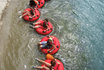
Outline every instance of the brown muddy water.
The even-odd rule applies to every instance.
[[[37,43],[42,39],[40,38],[45,37],[36,33],[33,29],[29,28],[29,22],[25,22],[24,20],[19,18],[21,14],[19,13],[22,12],[27,6],[28,8],[28,4],[29,0],[12,0],[9,4],[9,5],[6,9],[3,16],[3,25],[0,32],[0,70],[31,70],[31,66],[34,65],[40,65],[40,63],[35,60],[36,57],[41,59],[45,59],[45,55],[38,50],[38,48]],[[41,10],[40,8],[41,16],[42,19],[46,17],[53,23],[54,29],[54,31],[49,35],[53,35],[60,39],[61,46],[60,50],[55,55],[55,57],[61,59],[61,60],[64,64],[65,68],[65,70],[74,70],[78,69],[77,64],[76,64],[78,60],[77,58],[79,54],[78,53],[78,44],[79,40],[77,37],[76,32],[78,29],[78,23],[76,19],[74,19],[72,10],[71,9],[70,5],[68,0],[63,1],[64,0],[53,0],[45,4],[45,5]]]

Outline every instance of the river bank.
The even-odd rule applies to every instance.
[[[7,0],[3,1],[3,0],[0,0],[0,32],[1,32],[1,27],[3,23],[2,23],[2,15],[3,15],[3,12],[7,4]],[[0,56],[3,54],[0,52]],[[0,69],[1,69],[1,66],[2,64],[0,64]],[[0,63],[1,63],[1,59],[0,59]],[[0,39],[0,42],[1,42],[1,39]],[[2,49],[0,51],[2,51]],[[1,46],[0,46],[1,47]],[[1,57],[0,57],[1,58]]]
[[[7,6],[9,6],[9,1],[11,0],[0,0],[0,30],[3,23],[2,22],[3,13]]]

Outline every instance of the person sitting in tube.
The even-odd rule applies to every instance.
[[[55,46],[53,41],[53,37],[49,36],[49,39],[46,41],[39,42],[39,44],[40,46],[39,47],[40,47],[40,49],[49,49],[47,50],[49,53],[52,52],[55,49]],[[53,47],[53,48],[52,47]],[[52,49],[51,48],[52,48]],[[51,50],[50,50],[51,49]]]
[[[36,0],[30,0],[29,5],[31,7],[36,7],[37,6],[35,2],[34,1]]]
[[[49,63],[44,61],[37,58],[34,58],[37,60],[42,63],[46,65],[47,66],[33,66],[32,68],[42,69],[49,70],[55,70],[54,67],[56,64],[57,63],[58,64],[57,69],[58,70],[58,66],[60,65],[59,61],[58,63],[55,58],[50,60],[53,60]]]
[[[42,21],[44,21],[42,25],[41,22],[32,23],[34,24],[32,25],[41,24],[37,26],[33,26],[33,28],[38,28],[42,26],[44,27],[42,28],[46,29],[42,32],[45,32],[49,30],[48,26],[48,22],[49,22],[47,18]]]
[[[31,20],[34,16],[35,18],[35,12],[33,12],[35,9],[37,5],[36,4],[33,0],[30,0],[29,6],[30,6],[31,11],[30,12],[28,11],[23,11],[23,13],[26,13],[19,17],[21,18],[27,15],[28,15]],[[32,15],[32,16],[31,17],[31,15]]]
[[[31,19],[34,17],[35,17],[35,11],[34,13],[35,9],[36,8],[30,7],[31,10],[29,11],[26,10],[22,12],[26,14],[24,14],[22,15],[23,18],[25,16],[28,15],[30,20]]]
[[[29,6],[30,4],[35,6],[40,3],[39,2],[38,0],[37,0],[30,0]]]

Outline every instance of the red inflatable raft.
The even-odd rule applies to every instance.
[[[35,18],[34,16],[31,20],[28,15],[24,16],[23,19],[27,21],[34,21],[38,19],[39,19],[40,15],[40,13],[38,9],[36,9],[34,10],[35,14]],[[30,13],[31,9],[29,8],[28,8],[23,11],[29,11]],[[24,12],[23,14],[25,14]],[[32,16],[32,15],[31,14],[31,16]]]
[[[50,54],[54,54],[59,50],[60,46],[59,40],[54,36],[50,36],[54,38],[52,38],[53,40],[53,42],[55,46],[55,49],[51,52],[46,51],[49,49],[41,49],[42,52],[46,54],[49,53]],[[40,42],[45,41],[46,41],[50,38],[47,36],[43,38],[42,38]],[[53,46],[51,49],[50,47],[50,50],[54,48]]]
[[[39,2],[39,4],[37,4],[36,0],[35,3],[36,3],[38,8],[42,8],[44,6],[45,2],[44,0],[38,0]]]
[[[38,20],[37,22],[41,23],[39,24],[34,25],[36,26],[40,25],[41,27],[35,29],[37,33],[44,35],[50,34],[52,32],[53,28],[52,24],[49,22],[48,23],[48,29],[50,30],[45,30],[47,29],[42,26],[44,21],[42,20]],[[45,31],[47,32],[44,32]]]
[[[64,67],[62,62],[57,59],[55,60],[57,61],[55,67],[54,65],[54,70],[64,70]],[[50,63],[52,61],[48,59],[44,61]],[[61,63],[60,64],[59,66],[57,62]],[[42,66],[47,66],[43,64],[42,64]],[[40,70],[44,70],[46,69],[42,69]]]

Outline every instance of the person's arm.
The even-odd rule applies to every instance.
[[[47,27],[46,31],[50,30],[49,29],[48,24]]]
[[[53,48],[49,51],[48,49],[49,54],[50,53],[55,50],[55,44],[54,46],[54,44],[52,45],[54,48]]]
[[[44,32],[48,31],[49,29],[48,27],[45,31],[44,29]]]
[[[55,45],[53,43],[52,45],[54,48],[52,49],[55,49]]]
[[[36,10],[33,11],[34,15],[31,17],[35,17],[35,12],[34,11]]]
[[[46,31],[45,29],[44,32],[49,31],[49,29],[48,25],[46,25],[47,27]]]
[[[33,24],[33,25],[40,24],[40,22],[36,22],[34,23]]]
[[[48,50],[49,53],[53,51],[54,49],[55,51],[55,46],[53,40],[52,41],[52,47],[54,47],[50,50]],[[53,39],[55,37],[48,36],[48,37]]]
[[[55,37],[50,36],[48,37],[53,39]]]
[[[50,70],[48,67],[44,66],[33,66],[32,68],[42,69],[49,70]]]
[[[38,4],[39,4],[39,1],[37,0],[32,0],[35,2]]]
[[[36,16],[34,15],[33,15],[32,18]]]

